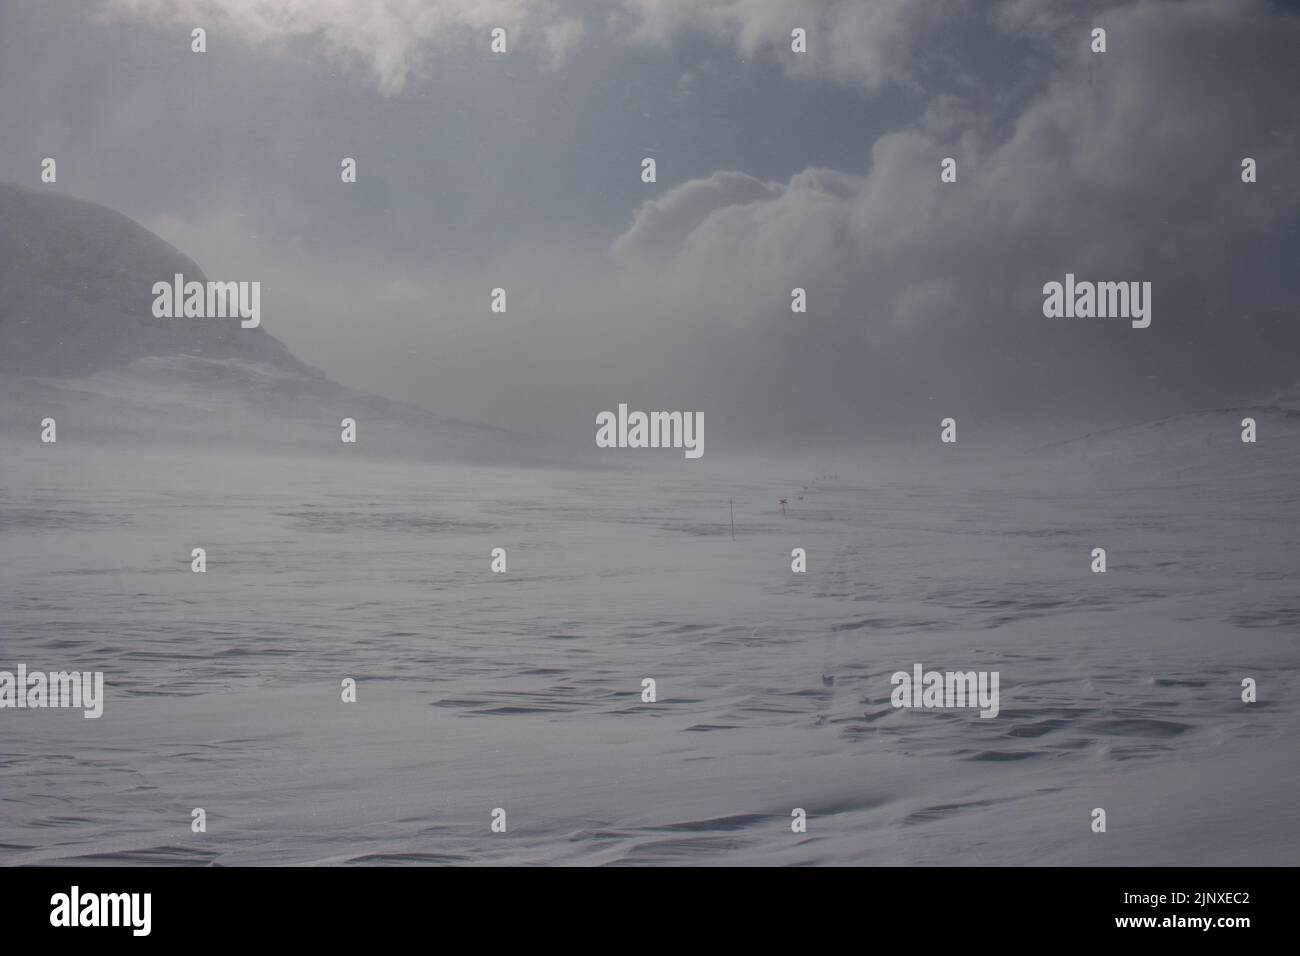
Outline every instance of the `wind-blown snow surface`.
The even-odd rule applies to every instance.
[[[186,863],[1167,864],[1295,864],[1300,854],[1298,486],[1300,418],[1281,409],[1208,412],[1042,448],[979,456],[973,442],[838,469],[838,481],[817,481],[818,461],[755,466],[734,473],[706,464],[611,453],[627,469],[514,469],[389,460],[341,443],[316,456],[121,444],[0,437],[0,668],[104,670],[108,697],[100,720],[58,710],[0,711],[0,863]],[[913,667],[1001,672],[1001,713],[894,710],[889,675]],[[1244,414],[1260,418],[1259,444],[1237,440]],[[809,573],[791,574],[790,548],[807,548]],[[1090,574],[1090,550],[1108,548],[1109,572]],[[491,548],[508,549],[508,573],[489,573]],[[190,548],[207,548],[208,572],[190,572]],[[1241,678],[1258,680],[1259,703],[1241,703]],[[657,679],[658,703],[640,703],[642,678]],[[1108,833],[1089,831],[1094,806],[1108,810]],[[494,807],[507,809],[508,833],[489,832]],[[808,833],[791,833],[793,807],[808,810]],[[357,703],[340,702],[342,678],[357,679]],[[190,832],[192,808],[206,809],[208,832]],[[728,525],[728,496],[735,498],[735,541]]]
[[[190,454],[193,448],[227,447],[235,451],[325,453],[341,445],[341,424],[346,417],[354,420],[365,454],[426,460],[544,462],[549,455],[538,443],[500,429],[443,418],[422,409],[345,388],[309,366],[283,366],[234,358],[216,359],[186,354],[141,357],[125,365],[74,378],[0,375],[0,436],[22,443],[46,417],[55,419],[59,441],[113,447],[163,447],[175,454]]]

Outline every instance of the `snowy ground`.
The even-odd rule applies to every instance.
[[[99,721],[68,711],[0,711],[0,863],[222,863],[440,862],[766,864],[1293,864],[1299,861],[1300,599],[1296,420],[1263,412],[1260,445],[1236,441],[1238,412],[1197,416],[980,461],[967,444],[839,468],[834,482],[811,460],[733,470],[661,458],[648,468],[547,470],[377,460],[360,445],[317,455],[238,452],[6,438],[0,444],[0,668],[104,670],[108,698]],[[939,670],[999,670],[1001,715],[893,709],[889,674],[917,663]],[[809,573],[790,573],[791,548],[808,549]],[[489,573],[491,548],[507,548],[508,573]],[[1108,549],[1108,573],[1089,572],[1091,548]],[[207,548],[208,572],[190,573],[190,549]],[[1241,678],[1258,680],[1259,703],[1241,703]],[[1108,810],[1108,833],[1090,832],[1092,807]],[[507,809],[508,833],[489,832],[492,808]],[[207,810],[208,833],[190,833],[191,808]],[[808,833],[791,833],[793,807],[808,810]],[[357,679],[358,702],[340,701],[342,678]],[[658,702],[641,703],[642,678],[656,678]]]

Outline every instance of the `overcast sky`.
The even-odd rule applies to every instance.
[[[813,435],[855,439],[883,420],[935,430],[945,414],[1009,428],[1040,419],[1127,421],[1272,395],[1300,378],[1300,13],[1265,0],[1154,0],[1124,3],[771,0],[626,0],[596,4],[515,0],[0,0],[0,179],[37,186],[41,157],[58,159],[59,190],[121,210],[191,255],[212,279],[261,280],[263,327],[341,382],[462,418],[591,441],[596,412],[616,407],[704,411],[711,443]],[[1152,281],[1152,324],[1044,318],[1041,287],[1069,271],[1083,279]],[[509,53],[488,51],[493,26],[508,29]],[[807,288],[808,314],[790,313],[790,289]],[[358,183],[340,182],[342,157],[358,159]],[[208,53],[190,53],[192,27],[206,27]],[[489,312],[490,290],[507,289],[508,313]],[[792,28],[808,30],[808,53],[790,52]],[[940,183],[940,160],[957,159],[957,183]],[[1107,53],[1089,51],[1092,27],[1107,29]],[[1240,161],[1256,158],[1259,182],[1241,183]],[[658,183],[640,182],[644,156],[658,161]]]

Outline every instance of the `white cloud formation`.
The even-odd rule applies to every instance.
[[[682,268],[717,277],[736,267],[754,275],[819,274],[850,259],[858,275],[874,275],[872,299],[906,276],[895,293],[913,304],[945,297],[915,292],[915,284],[933,290],[926,273],[987,275],[987,258],[1009,244],[1026,243],[1019,259],[1031,276],[1052,255],[1085,267],[1089,261],[1152,261],[1170,236],[1205,253],[1234,232],[1283,222],[1300,208],[1300,183],[1285,173],[1300,132],[1300,121],[1290,105],[1300,72],[1297,64],[1268,85],[1231,83],[1231,76],[1249,76],[1261,51],[1281,51],[1300,40],[1300,17],[1274,18],[1263,3],[1188,0],[1181,4],[1142,2],[1108,15],[1116,50],[1101,64],[1082,46],[1061,64],[1043,90],[1024,107],[1003,140],[982,144],[978,136],[952,141],[937,138],[924,124],[880,137],[872,151],[871,169],[862,176],[809,168],[778,187],[732,171],[684,183],[645,204],[613,247],[618,253],[681,254]],[[1240,156],[1249,155],[1277,173],[1267,203],[1254,202],[1238,178]],[[945,155],[958,158],[959,183],[940,184],[939,163]],[[894,302],[882,314],[908,313]]]
[[[420,77],[436,52],[480,34],[484,46],[492,27],[506,27],[511,43],[535,49],[548,66],[559,66],[599,19],[612,41],[666,46],[683,31],[697,30],[745,56],[774,52],[792,74],[817,77],[874,89],[889,82],[914,83],[918,46],[926,36],[971,12],[958,0],[783,0],[624,0],[607,4],[585,4],[577,0],[100,0],[100,11],[109,16],[230,32],[242,41],[257,44],[304,40],[316,43],[337,61],[359,67],[383,92],[394,93]],[[809,53],[796,56],[790,50],[791,30],[796,26],[808,31]]]
[[[646,202],[636,211],[632,225],[613,243],[612,250],[618,258],[642,257],[653,258],[674,252],[701,222],[720,209],[776,197],[783,191],[779,184],[765,183],[742,172],[719,171],[708,177],[691,180],[670,189],[661,196]]]
[[[106,15],[205,28],[210,34],[229,31],[246,43],[261,44],[303,39],[316,42],[335,60],[361,68],[385,94],[398,91],[420,76],[436,51],[454,43],[463,45],[477,35],[486,51],[492,28],[505,27],[510,44],[536,49],[548,65],[559,65],[584,36],[584,20],[568,11],[568,0],[102,0],[100,10]]]

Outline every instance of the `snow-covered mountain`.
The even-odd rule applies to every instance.
[[[191,355],[216,360],[241,359],[308,374],[312,371],[296,360],[280,342],[260,328],[242,329],[237,321],[194,318],[160,319],[152,315],[152,285],[181,273],[189,280],[207,281],[200,267],[183,253],[120,213],[87,201],[0,183],[0,373],[33,376],[72,377],[121,366],[141,357]]]
[[[202,269],[187,256],[124,215],[91,202],[0,183],[0,434],[34,439],[44,416],[57,419],[60,440],[225,443],[247,448],[324,449],[339,445],[341,419],[352,418],[358,422],[358,442],[369,450],[418,458],[493,459],[529,455],[522,438],[500,430],[446,419],[422,409],[348,389],[298,359],[264,328],[241,328],[238,319],[154,318],[152,286],[181,272],[186,280],[207,281]]]

